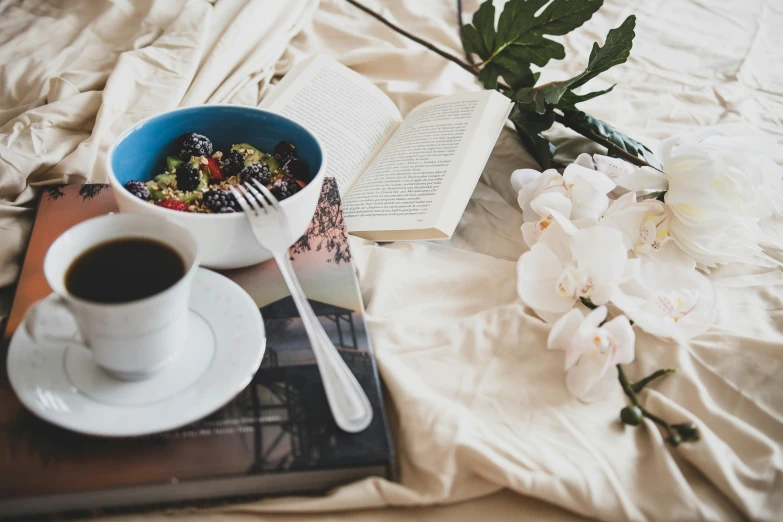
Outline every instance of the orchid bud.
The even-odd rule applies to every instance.
[[[643,414],[640,408],[636,406],[627,406],[621,410],[620,415],[621,420],[624,424],[634,426],[638,426],[642,420]]]
[[[683,442],[694,442],[700,440],[700,432],[698,426],[694,423],[690,422],[686,423],[672,425],[672,428],[676,430],[677,434],[681,437]]]

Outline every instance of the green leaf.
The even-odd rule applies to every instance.
[[[487,89],[497,89],[499,76],[503,75],[503,70],[495,64],[493,63],[482,68],[479,72],[478,78]]]
[[[539,35],[564,35],[579,27],[585,22],[602,6],[604,0],[553,0],[539,16],[534,15],[550,0],[509,0],[499,18],[497,35],[500,41],[495,42],[498,48],[505,42],[512,43],[530,31]]]
[[[529,33],[509,46],[506,51],[495,58],[496,63],[501,58],[511,59],[520,63],[532,63],[540,67],[544,66],[551,59],[555,59],[559,60],[565,58],[565,48],[560,43]]]
[[[557,105],[562,97],[569,87],[567,83],[561,82],[552,82],[537,89],[533,97],[533,99],[536,105],[536,111],[542,115],[547,109],[547,105],[552,106]]]
[[[552,82],[541,86],[533,90],[532,99],[536,106],[536,111],[540,114],[546,113],[548,107],[555,106],[560,109],[575,109],[575,104],[609,92],[613,87],[606,90],[580,95],[573,93],[573,89],[577,88],[604,71],[614,66],[625,62],[629,56],[634,36],[635,16],[631,15],[618,28],[612,29],[608,32],[603,48],[594,42],[586,69],[578,75],[567,80]],[[519,99],[515,93],[511,98]]]
[[[481,57],[490,55],[494,48],[495,30],[494,32],[495,10],[491,0],[483,3],[474,15],[472,21],[474,25],[466,24],[462,29],[462,36],[463,42],[467,51],[477,54]]]
[[[564,82],[553,82],[536,88],[532,88],[528,87],[520,89],[510,95],[512,99],[524,104],[530,104],[535,112],[539,114],[544,114],[552,109],[554,105],[558,103],[568,88],[568,84]]]
[[[487,88],[495,88],[499,77],[502,77],[508,85],[534,85],[541,73],[533,73],[529,66],[526,62],[524,67],[519,67],[518,63],[507,57],[501,57],[483,67],[479,74],[479,78]],[[489,78],[495,82],[495,86],[490,87],[487,83],[483,81],[483,78]],[[489,72],[484,71],[489,68]]]
[[[617,28],[609,30],[603,48],[594,42],[586,70],[581,74],[571,80],[571,88],[576,89],[601,73],[616,65],[624,63],[629,57],[635,35],[634,31],[636,20],[635,16],[631,15]]]
[[[533,156],[543,169],[551,168],[551,160],[555,154],[556,148],[541,133],[551,127],[555,119],[553,111],[543,115],[536,114],[533,104],[516,103],[511,112],[509,118],[514,124],[524,146]]]
[[[570,108],[575,109],[575,105],[588,100],[608,93],[612,91],[615,85],[612,86],[604,90],[596,91],[580,95],[575,93],[571,90],[566,91],[559,100],[558,105],[561,108]]]
[[[476,54],[482,59],[483,73],[480,78],[486,88],[496,88],[499,75],[514,89],[533,86],[535,82],[530,65],[544,66],[552,59],[562,59],[565,55],[565,49],[560,43],[547,39],[543,35],[564,35],[586,22],[604,4],[602,0],[510,0],[506,3],[495,28],[495,10],[491,0],[485,0],[473,17],[472,24],[465,25],[462,30],[463,42],[467,51]],[[540,16],[535,14],[546,5]]]
[[[590,115],[578,110],[566,110],[562,110],[568,126],[575,129],[580,128],[584,130],[591,131],[607,139],[617,146],[633,155],[643,159],[655,168],[660,168],[660,164],[654,153],[648,148],[639,142],[627,136],[611,125]]]

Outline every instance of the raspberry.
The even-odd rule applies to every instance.
[[[243,169],[240,174],[240,180],[243,184],[251,179],[255,179],[265,186],[270,184],[272,179],[271,173],[269,168],[266,164],[258,163],[253,163]]]
[[[231,151],[221,159],[220,165],[227,177],[233,176],[241,172],[244,167],[244,156],[237,151]]]
[[[142,199],[143,201],[147,201],[150,199],[150,195],[149,191],[144,183],[140,181],[128,181],[124,186],[125,189],[138,198]]]
[[[184,191],[192,191],[200,184],[200,176],[199,169],[188,163],[184,163],[178,167],[175,172],[177,184],[177,189]]]
[[[158,206],[168,209],[176,211],[189,212],[188,207],[184,202],[177,200],[161,200],[155,203]]]
[[[218,160],[211,158],[207,158],[207,163],[206,168],[209,173],[209,177],[210,181],[215,182],[225,181],[225,175],[220,166]]]
[[[205,206],[214,213],[232,213],[242,211],[233,195],[227,191],[216,189],[209,189],[204,195],[202,200]]]
[[[296,179],[289,175],[285,175],[275,183],[270,189],[273,195],[279,200],[285,199],[299,192],[301,189]]]
[[[186,161],[190,160],[191,156],[211,156],[213,152],[213,145],[209,139],[202,135],[194,133],[187,133],[180,138],[180,147],[179,156],[182,160]]]
[[[284,174],[288,174],[299,180],[306,182],[310,180],[309,171],[306,164],[302,161],[297,159],[292,159],[282,169]]]
[[[295,147],[285,141],[281,141],[275,146],[274,150],[274,154],[275,158],[284,163],[293,158],[295,153]]]

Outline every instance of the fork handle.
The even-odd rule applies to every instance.
[[[275,259],[290,291],[303,322],[314,353],[319,370],[323,381],[327,399],[336,424],[344,431],[351,433],[360,432],[369,426],[373,416],[372,408],[366,394],[326,333],[305,296],[286,251],[283,255],[275,255]]]

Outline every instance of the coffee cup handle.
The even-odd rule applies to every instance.
[[[89,349],[80,332],[74,316],[65,300],[56,294],[52,294],[31,306],[26,313],[23,324],[26,331],[31,338],[38,342],[75,343]]]

